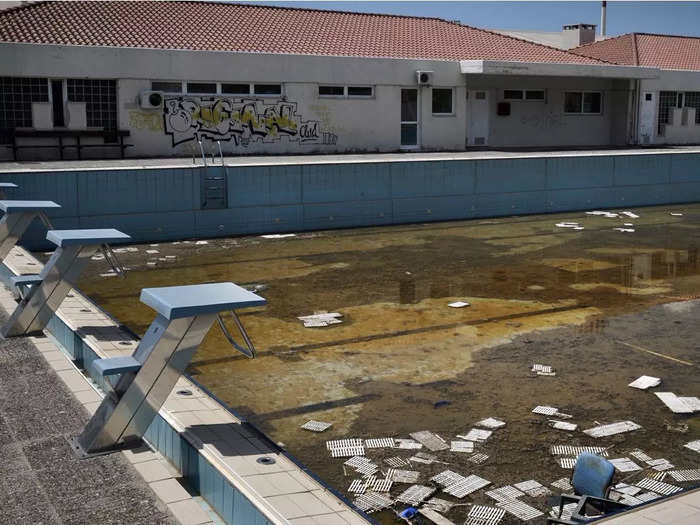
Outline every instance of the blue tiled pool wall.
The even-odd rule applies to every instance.
[[[232,167],[227,168],[228,209],[200,209],[200,167],[180,168],[4,173],[0,179],[20,185],[11,198],[52,199],[63,206],[50,214],[56,228],[118,227],[139,242],[233,235],[449,220],[700,201],[700,153],[668,153],[662,154],[610,155],[501,159],[334,164],[321,164]],[[43,230],[37,220],[25,237],[25,245],[31,249],[43,249]]]

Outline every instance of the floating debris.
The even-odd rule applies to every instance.
[[[620,217],[618,213],[603,211],[589,211],[591,212],[586,212],[587,215],[593,215],[602,216],[608,218],[615,218]]]
[[[688,469],[684,470],[669,471],[668,473],[674,480],[679,481],[696,481],[700,480],[700,469]]]
[[[470,441],[451,441],[450,451],[453,452],[465,453],[469,453],[473,452],[474,448],[474,443]]]
[[[106,273],[102,273],[98,275],[101,277],[113,277],[117,275],[117,273],[115,272],[108,272]]]
[[[469,306],[471,306],[470,303],[462,301],[458,301],[456,302],[450,303],[446,306],[453,308],[461,308]]]
[[[444,488],[443,491],[460,499],[490,484],[490,481],[475,475],[470,475],[455,483]]]
[[[294,237],[297,235],[292,233],[290,234],[271,234],[263,235],[259,236],[262,238],[269,239],[276,239]]]
[[[485,492],[485,495],[499,502],[503,502],[508,501],[515,500],[520,497],[525,495],[525,493],[518,489],[509,485],[507,485],[502,487]]]
[[[673,413],[692,413],[696,411],[696,408],[684,400],[687,398],[681,398],[670,392],[653,392]]]
[[[555,376],[556,374],[552,366],[545,365],[539,364],[534,364],[531,369],[531,372],[538,374],[536,375],[551,376]]]
[[[609,460],[619,472],[630,472],[639,470],[643,469],[633,461],[626,457],[621,458],[613,459]]]
[[[333,425],[330,423],[312,420],[309,420],[301,426],[301,428],[307,430],[315,432],[322,432],[326,430]]]
[[[91,260],[93,260],[97,261],[105,259],[104,255],[98,254],[91,257]]]
[[[631,228],[615,227],[614,226],[613,230],[625,233],[631,233],[635,232],[635,229]]]
[[[450,470],[446,470],[430,478],[430,481],[442,486],[445,487],[455,484],[465,479],[465,477],[457,473]]]
[[[466,525],[497,525],[501,521],[505,514],[505,510],[497,508],[480,505],[473,505],[467,517]]]
[[[446,513],[450,511],[455,505],[455,504],[449,501],[445,500],[435,497],[434,497],[424,502],[424,505],[434,510],[442,513]]]
[[[513,500],[506,502],[500,502],[496,504],[496,506],[503,509],[507,512],[525,521],[544,515],[544,513],[537,509],[525,503],[518,500]]]
[[[385,495],[374,492],[367,492],[354,500],[353,503],[357,508],[364,512],[370,513],[384,509],[393,505],[394,501]]]
[[[620,215],[624,215],[630,218],[637,219],[635,218],[639,218],[639,215],[629,211],[624,211],[620,212]]]
[[[670,215],[673,216],[683,216],[683,213],[674,212],[670,212]]]
[[[606,447],[582,446],[560,445],[552,445],[549,452],[553,455],[564,455],[577,456],[584,452],[600,455],[604,457],[609,456]]]
[[[578,428],[577,424],[570,423],[562,421],[550,419],[549,424],[552,428],[569,431],[574,431]]]
[[[304,323],[304,327],[324,327],[329,325],[342,323],[342,314],[335,312],[330,313],[325,311],[319,311],[311,315],[297,317]]]
[[[433,494],[436,490],[435,488],[421,485],[413,485],[408,488],[396,498],[396,501],[412,505],[418,505]]]
[[[402,458],[398,457],[389,457],[391,458],[386,458],[383,460],[388,466],[396,468],[409,465],[408,461],[407,461]]]
[[[582,431],[591,437],[598,438],[636,430],[642,428],[640,425],[628,420],[600,426]]]
[[[670,463],[667,459],[662,458],[657,460],[646,461],[647,465],[652,466],[653,469],[657,471],[665,471],[674,468],[674,465]]]
[[[636,449],[628,453],[632,456],[641,461],[647,462],[652,460],[652,458],[645,453],[640,449]]]
[[[147,252],[145,253],[150,254],[156,254],[160,253],[159,250],[151,249],[145,251]]]
[[[389,492],[393,484],[393,481],[389,479],[375,479],[372,484],[372,490],[376,492]]]
[[[636,486],[656,493],[665,495],[667,496],[673,494],[682,490],[682,488],[677,486],[660,481],[657,481],[649,478],[645,478],[635,484]]]
[[[504,421],[491,417],[490,417],[477,422],[476,421],[475,425],[487,428],[495,429],[500,428],[506,425]]]
[[[365,450],[361,439],[342,439],[340,440],[326,441],[327,448],[331,453],[331,457],[340,457],[363,456],[365,455]]]
[[[518,483],[514,484],[514,487],[532,497],[538,497],[545,496],[551,494],[551,491],[535,480],[528,480]]]
[[[570,482],[569,478],[559,478],[561,479],[555,481],[549,484],[565,492],[572,491],[573,491],[573,487]]]
[[[667,474],[667,472],[662,471],[660,472],[651,473],[646,477],[648,478],[657,481],[662,481],[666,478]]]
[[[371,439],[365,439],[364,444],[365,448],[395,448],[395,442],[393,438],[373,438]]]
[[[465,435],[458,435],[457,437],[464,439],[466,441],[476,441],[481,442],[485,441],[492,435],[493,431],[473,428]]]
[[[680,400],[695,411],[700,411],[700,398],[696,397],[679,397]]]
[[[155,261],[148,261],[146,264],[149,266],[153,266],[157,265],[157,262]]]
[[[485,454],[481,453],[477,453],[467,458],[470,462],[477,464],[481,464],[488,460],[489,456]]]
[[[536,406],[532,411],[532,413],[544,415],[552,416],[558,413],[558,409],[554,407],[546,406]]]
[[[423,445],[431,451],[436,451],[449,449],[449,446],[443,438],[438,435],[426,430],[409,434],[412,438]]]
[[[426,464],[431,464],[438,461],[436,456],[422,452],[420,452],[409,458],[409,462],[416,462]]]
[[[560,457],[558,460],[560,467],[567,469],[573,469],[575,465],[576,461],[576,458],[568,457]]]
[[[193,243],[196,245],[207,245],[208,243],[208,241],[204,240],[200,240]]]
[[[398,438],[400,439],[395,439],[395,448],[404,449],[421,449],[423,445],[420,443],[412,439],[402,439]]]
[[[638,487],[630,485],[621,482],[614,486],[614,490],[622,494],[625,494],[633,496],[637,494],[643,490]]]
[[[558,518],[564,520],[571,520],[573,513],[576,509],[578,505],[577,501],[561,506],[561,515],[560,512],[560,506],[558,505],[553,506],[550,512],[550,517]]]
[[[349,492],[356,494],[363,494],[366,490],[366,484],[365,480],[359,479],[354,479],[351,483],[348,489]]]
[[[370,459],[363,456],[354,456],[344,462],[344,465],[348,466],[355,469],[363,465],[372,464],[372,462]]]
[[[396,469],[389,469],[386,475],[386,479],[390,479],[394,482],[399,483],[416,483],[420,477],[420,472],[416,471]]]
[[[627,386],[631,387],[644,390],[649,388],[658,386],[661,382],[661,379],[655,377],[643,375],[638,378]]]
[[[684,447],[688,448],[696,452],[700,453],[700,440],[696,440],[688,443],[684,445]]]

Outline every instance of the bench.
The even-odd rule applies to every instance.
[[[70,148],[77,148],[77,159],[82,159],[82,149],[95,147],[104,148],[114,147],[119,148],[120,158],[124,159],[126,148],[133,145],[124,143],[124,138],[130,136],[130,130],[104,130],[100,129],[78,130],[59,129],[47,130],[22,129],[18,128],[10,131],[11,143],[8,147],[13,149],[13,160],[17,161],[18,150],[23,149],[50,148],[58,148],[60,159],[64,160],[64,150]],[[19,138],[57,138],[57,144],[41,145],[18,145]],[[97,144],[81,144],[81,138],[101,137],[105,143]],[[72,143],[65,143],[63,139],[73,139]]]

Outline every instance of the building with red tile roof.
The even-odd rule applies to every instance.
[[[577,52],[570,52],[456,22],[432,18],[209,2],[175,1],[89,2],[37,2],[0,12],[0,91],[0,134],[12,148],[6,148],[7,155],[24,154],[25,158],[57,154],[49,148],[32,150],[31,145],[61,133],[92,148],[65,149],[67,155],[109,156],[123,151],[132,156],[188,156],[219,143],[226,154],[320,153],[413,150],[459,150],[470,147],[589,147],[621,145],[636,141],[633,125],[639,82],[658,77],[660,68]],[[125,148],[111,147],[119,129],[130,145]]]

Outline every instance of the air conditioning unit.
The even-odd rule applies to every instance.
[[[140,95],[140,107],[144,109],[155,109],[162,108],[163,106],[164,97],[163,92],[157,91],[143,91]]]
[[[416,73],[417,85],[431,85],[433,82],[433,78],[434,72],[430,71],[421,71],[419,69]]]

